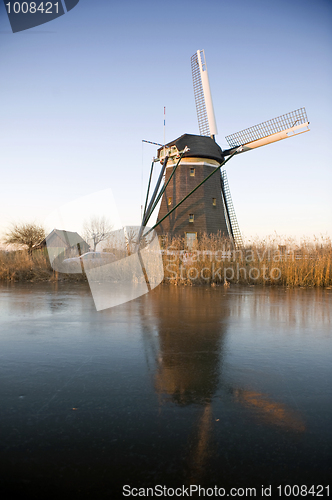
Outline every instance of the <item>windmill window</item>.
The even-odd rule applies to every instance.
[[[196,241],[197,237],[197,233],[193,232],[187,232],[186,235],[186,245],[189,250],[191,250],[195,241]]]
[[[215,206],[217,205],[216,200],[216,198],[212,198],[212,205]]]
[[[171,205],[172,203],[172,197],[168,197],[168,205]]]
[[[194,221],[194,214],[189,214],[189,222],[193,223]]]
[[[190,168],[190,176],[194,177],[195,175],[195,168]]]

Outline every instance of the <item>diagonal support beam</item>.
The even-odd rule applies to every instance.
[[[147,223],[156,207],[160,199],[166,190],[167,187],[170,181],[174,175],[176,170],[177,169],[179,165],[181,160],[186,152],[190,149],[186,147],[181,153],[180,157],[177,162],[175,166],[174,166],[171,174],[167,182],[162,188],[159,193],[151,209],[150,213],[147,214],[147,217],[145,221],[145,225],[147,225]]]
[[[156,197],[163,177],[169,157],[167,156],[166,156],[163,163],[157,183],[149,204],[148,208],[145,210],[145,214],[140,228],[137,240],[135,251],[138,251],[142,235],[147,222],[149,218],[149,214],[154,203]],[[152,172],[151,171],[150,178],[151,179]]]
[[[154,164],[154,158],[151,165],[149,181],[148,186],[146,198],[144,210],[143,215],[142,221],[143,221],[146,215],[146,211],[148,200],[150,188],[152,176]]]
[[[149,217],[150,212],[155,200],[164,174],[168,160],[169,156],[166,156],[163,163],[159,176],[157,183],[146,212],[145,216],[143,219],[142,226],[146,226],[147,221]]]

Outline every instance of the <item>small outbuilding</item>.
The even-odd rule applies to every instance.
[[[33,247],[33,250],[47,248],[51,264],[55,258],[61,255],[63,259],[64,258],[75,257],[73,256],[81,255],[90,250],[90,247],[86,241],[76,232],[67,231],[63,230],[53,229],[41,242]]]

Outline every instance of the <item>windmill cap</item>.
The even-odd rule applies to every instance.
[[[217,143],[210,137],[190,134],[183,134],[183,135],[165,145],[166,148],[176,147],[178,151],[182,151],[187,146],[190,150],[182,156],[187,157],[194,157],[211,159],[215,160],[219,162],[223,161],[224,157],[221,149]],[[158,148],[158,158],[160,155],[163,151],[164,147]]]

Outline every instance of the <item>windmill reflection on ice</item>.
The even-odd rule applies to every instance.
[[[168,412],[173,405],[192,408],[196,415],[196,420],[190,432],[188,446],[190,453],[186,460],[190,482],[198,479],[207,470],[209,462],[217,452],[216,435],[222,427],[227,433],[231,419],[240,418],[235,425],[241,426],[241,420],[255,422],[265,428],[300,436],[305,430],[305,424],[298,408],[292,408],[284,402],[277,399],[275,395],[269,394],[263,380],[260,385],[261,389],[253,386],[253,380],[243,381],[240,375],[237,381],[232,379],[227,373],[229,349],[227,335],[230,319],[237,313],[231,310],[234,299],[228,301],[228,291],[224,290],[221,295],[203,287],[191,289],[184,287],[164,287],[155,289],[141,309],[145,346],[149,368],[153,373],[153,382],[160,401],[160,411]],[[149,331],[148,326],[152,315],[158,331]]]
[[[142,223],[143,229],[147,223],[160,200],[161,202],[155,228],[158,234],[184,237],[189,248],[193,241],[203,233],[212,234],[220,233],[230,237],[236,246],[242,247],[242,239],[234,209],[224,166],[234,155],[296,135],[309,130],[305,108],[301,108],[281,116],[230,135],[226,137],[230,149],[222,150],[215,140],[217,129],[212,100],[204,50],[199,50],[191,57],[191,64],[195,99],[200,135],[185,134],[159,148],[157,158],[153,160]],[[155,161],[159,161],[162,166],[158,182],[148,204],[152,170]]]

